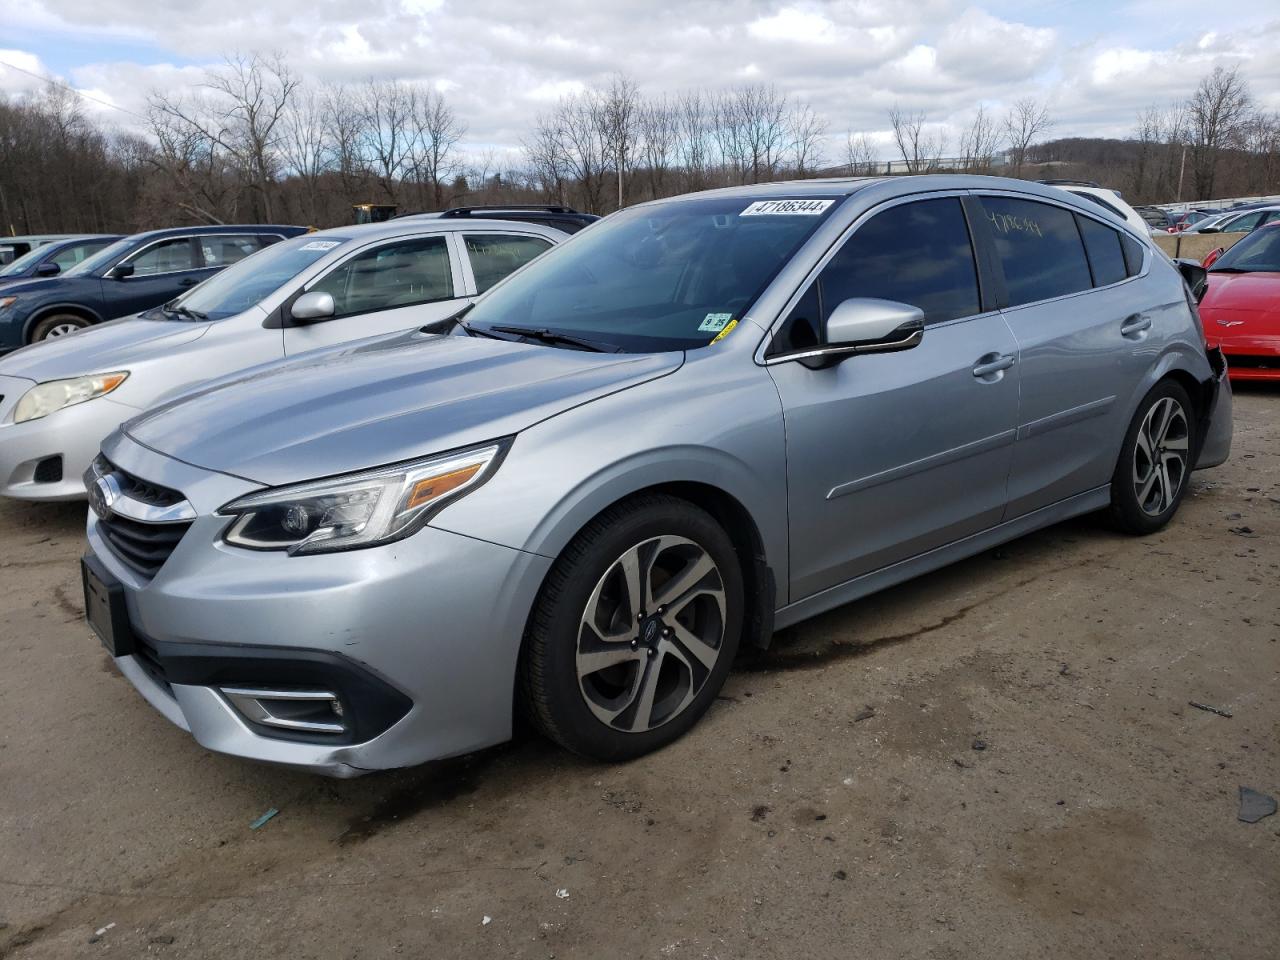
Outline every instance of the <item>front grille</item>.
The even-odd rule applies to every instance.
[[[164,523],[144,523],[112,513],[99,520],[98,527],[104,538],[119,558],[140,573],[152,578],[173,552],[191,524],[187,521]]]
[[[153,484],[116,467],[104,455],[99,454],[94,463],[94,470],[100,475],[113,474],[122,494],[136,501],[158,507],[167,507],[182,502],[184,498],[182,494],[172,489]]]

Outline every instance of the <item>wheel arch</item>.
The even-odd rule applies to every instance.
[[[23,332],[23,342],[30,344],[33,331],[36,325],[52,314],[61,313],[78,316],[86,320],[92,325],[103,322],[103,318],[95,311],[90,308],[78,303],[54,303],[37,308],[26,320]]]

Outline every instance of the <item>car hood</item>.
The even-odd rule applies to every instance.
[[[1280,273],[1270,272],[1243,273],[1211,272],[1209,274],[1208,288],[1200,308],[1207,335],[1212,339],[1216,336],[1243,334],[1280,337]]]
[[[37,295],[54,294],[66,290],[77,290],[86,285],[98,286],[102,280],[95,276],[54,276],[52,277],[20,278],[4,287],[5,295]]]
[[[41,382],[84,375],[127,370],[132,363],[151,358],[203,336],[209,328],[209,324],[150,320],[129,317],[94,326],[68,337],[48,340],[18,350],[0,359],[0,374],[27,378]]]
[[[311,353],[187,395],[126,422],[124,432],[138,443],[189,464],[275,486],[376,467],[511,435],[569,408],[675,371],[683,361],[683,353],[645,354],[603,354],[471,337],[430,335],[414,332]]]

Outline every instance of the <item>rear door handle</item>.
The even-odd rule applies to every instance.
[[[1122,336],[1133,338],[1151,328],[1152,324],[1152,320],[1149,316],[1141,314],[1134,314],[1129,317],[1122,323],[1121,330]]]
[[[972,373],[975,378],[984,378],[989,377],[1008,369],[1014,365],[1016,357],[1012,355],[989,354],[979,359],[978,363],[973,369]]]

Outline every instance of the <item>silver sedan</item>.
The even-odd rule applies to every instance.
[[[124,673],[156,708],[210,749],[345,777],[461,753],[506,740],[520,706],[552,740],[589,757],[618,761],[661,747],[691,728],[715,697],[740,646],[767,644],[773,631],[1075,514],[1104,510],[1120,529],[1139,535],[1161,529],[1176,513],[1193,468],[1223,462],[1231,442],[1231,396],[1220,354],[1207,354],[1191,287],[1149,241],[1094,205],[1050,187],[990,178],[932,176],[751,186],[654,202],[611,215],[497,286],[448,326],[314,354],[143,414],[109,437],[94,470],[84,578],[88,616]]]
[[[0,495],[27,500],[63,500],[84,498],[83,476],[104,438],[124,421],[160,401],[202,383],[311,350],[427,324],[450,316],[506,275],[567,237],[567,233],[541,225],[479,219],[462,221],[407,219],[381,224],[339,228],[279,242],[235,264],[160,308],[16,351],[0,359]]]

